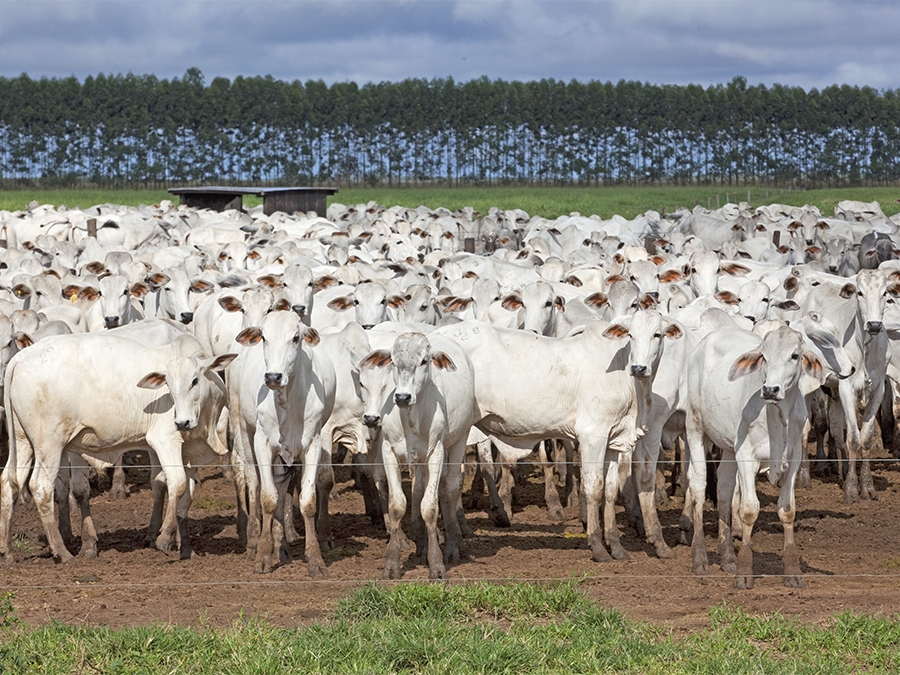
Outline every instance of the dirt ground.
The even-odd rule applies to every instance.
[[[547,519],[540,474],[535,469],[515,491],[512,528],[495,528],[484,510],[469,511],[468,520],[476,536],[467,541],[468,558],[448,571],[451,580],[515,580],[587,577],[582,587],[593,599],[623,611],[632,619],[654,623],[683,634],[709,625],[709,607],[727,603],[755,615],[778,612],[810,623],[823,622],[842,610],[893,615],[900,606],[900,464],[882,460],[873,466],[878,500],[846,506],[836,479],[814,479],[812,489],[798,490],[797,537],[806,584],[804,589],[787,589],[778,578],[764,575],[781,573],[782,530],[775,509],[776,490],[763,481],[759,482],[762,511],[754,536],[756,586],[750,591],[735,591],[732,577],[718,570],[715,549],[715,514],[707,503],[706,524],[712,575],[698,578],[691,574],[689,548],[679,546],[675,560],[659,560],[618,513],[624,545],[632,560],[598,564],[591,561],[576,509],[568,509],[565,523]],[[123,501],[109,501],[104,480],[91,503],[99,535],[99,558],[62,565],[52,562],[33,504],[18,507],[12,521],[15,563],[0,569],[0,593],[13,591],[17,617],[30,624],[51,621],[116,626],[161,623],[227,626],[239,617],[265,616],[276,625],[293,626],[321,618],[358,583],[381,578],[387,539],[384,529],[371,525],[346,468],[340,467],[331,504],[336,548],[324,554],[328,569],[327,581],[310,580],[300,547],[295,548],[295,559],[266,575],[254,575],[251,560],[238,548],[233,489],[218,468],[204,470],[191,512],[190,534],[196,557],[183,561],[144,546],[151,501],[145,469],[129,469],[129,498]],[[660,509],[666,541],[675,545],[682,499],[675,497]],[[405,555],[404,580],[427,579],[427,567],[418,564],[412,551]]]

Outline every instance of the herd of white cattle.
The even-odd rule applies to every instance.
[[[876,497],[868,461],[883,400],[897,403],[900,380],[900,217],[887,218],[877,203],[841,202],[829,218],[814,207],[728,205],[714,212],[700,207],[662,216],[652,210],[632,220],[572,214],[552,221],[516,210],[476,211],[333,204],[325,215],[200,210],[164,203],[150,207],[103,205],[84,210],[33,204],[23,211],[0,213],[0,364],[9,455],[0,482],[0,559],[12,561],[10,521],[16,501],[34,499],[54,558],[72,560],[64,541],[71,536],[70,499],[81,512],[81,556],[97,556],[97,536],[89,508],[89,470],[115,465],[128,450],[149,450],[154,505],[148,532],[157,549],[191,555],[185,526],[199,467],[221,463],[234,468],[238,534],[261,573],[288,559],[288,544],[299,539],[293,523],[293,499],[303,517],[305,553],[311,577],[327,574],[320,546],[330,544],[329,494],[334,482],[333,463],[348,450],[360,485],[372,487],[367,504],[389,533],[384,577],[400,577],[406,508],[400,470],[407,466],[412,476],[411,536],[432,578],[442,578],[464,551],[463,468],[472,445],[497,525],[509,525],[514,463],[537,450],[545,466],[547,505],[553,517],[563,517],[553,469],[565,475],[569,504],[579,504],[593,560],[624,559],[614,507],[620,492],[659,558],[672,558],[656,510],[657,465],[661,447],[680,447],[687,485],[680,537],[691,544],[693,573],[710,572],[702,521],[709,454],[717,459],[718,562],[740,588],[753,587],[751,536],[760,509],[755,483],[760,472],[779,489],[778,514],[784,529],[784,581],[789,586],[803,585],[799,552],[794,542],[795,485],[810,478],[805,443],[814,434],[822,461],[826,436],[845,463],[844,498],[849,502]],[[476,240],[479,253],[462,252],[467,237]]]

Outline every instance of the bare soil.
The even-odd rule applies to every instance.
[[[735,591],[732,576],[718,570],[715,550],[716,516],[707,502],[706,525],[712,574],[706,577],[692,576],[689,549],[679,545],[674,560],[659,560],[626,522],[620,506],[619,521],[630,562],[592,563],[576,509],[568,509],[565,523],[549,521],[544,504],[540,471],[532,471],[515,491],[512,528],[495,527],[484,510],[469,511],[468,520],[476,536],[467,540],[468,558],[448,570],[451,580],[530,580],[584,578],[583,589],[595,600],[621,610],[632,619],[662,625],[681,635],[709,625],[709,608],[724,603],[755,615],[778,612],[811,623],[825,622],[843,610],[888,615],[900,609],[900,465],[888,460],[873,465],[878,500],[846,505],[836,478],[814,479],[812,489],[798,490],[797,538],[807,587],[787,589],[776,575],[781,573],[782,530],[775,509],[777,490],[761,479],[758,484],[762,510],[754,535],[755,589]],[[204,469],[191,512],[189,531],[196,556],[184,561],[145,546],[151,501],[146,469],[128,469],[130,496],[122,502],[108,499],[108,481],[102,479],[91,505],[99,535],[99,558],[58,565],[51,559],[33,503],[18,506],[12,522],[15,564],[0,567],[0,592],[13,591],[17,617],[28,623],[58,622],[113,626],[159,624],[227,626],[241,617],[265,616],[274,624],[287,627],[310,623],[327,615],[337,600],[363,581],[380,579],[387,541],[384,528],[372,525],[346,468],[340,466],[331,503],[336,548],[324,553],[329,575],[326,581],[311,581],[302,557],[302,545],[294,549],[295,559],[266,575],[254,575],[251,561],[239,547],[236,533],[234,489],[218,468]],[[659,509],[665,536],[671,546],[677,541],[681,499],[676,497]],[[427,579],[428,571],[411,550],[405,554],[404,580]]]

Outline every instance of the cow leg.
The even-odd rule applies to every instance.
[[[633,471],[626,479],[619,478],[622,486],[621,491],[625,509],[625,514],[628,524],[634,529],[638,536],[643,538],[646,534],[637,487],[635,483],[637,479]]]
[[[188,512],[193,499],[193,495],[197,482],[197,469],[192,467],[186,470],[186,487],[177,505],[177,518],[176,545],[182,560],[190,559],[194,554],[189,542],[188,529]]]
[[[706,443],[697,411],[689,410],[686,417],[685,450],[687,457],[687,480],[689,489],[691,493],[691,525],[693,529],[692,545],[692,569],[694,574],[702,575],[709,574],[709,564],[703,522],[703,508],[705,499],[707,479],[706,452]],[[687,496],[685,508],[687,508]]]
[[[280,448],[277,443],[258,434],[254,444],[254,454],[259,471],[259,503],[261,515],[261,527],[257,543],[254,570],[258,574],[272,572],[274,547],[273,534],[273,519],[278,503],[278,492],[275,481],[274,470],[274,458],[278,457]]]
[[[613,559],[605,547],[601,532],[599,516],[600,506],[604,496],[604,475],[603,471],[609,432],[607,429],[604,435],[593,435],[589,438],[580,436],[579,440],[581,449],[582,486],[585,502],[586,532],[588,544],[592,553],[592,559],[596,562],[607,562]]]
[[[740,493],[740,514],[742,529],[742,536],[740,549],[737,558],[737,571],[734,584],[737,589],[752,589],[754,585],[753,572],[752,531],[758,516],[760,507],[755,485],[756,476],[759,469],[759,462],[752,459],[751,452],[747,452],[745,457],[739,448],[735,454],[736,460],[737,482]],[[792,485],[796,475],[796,469],[791,479]]]
[[[423,563],[427,563],[427,553],[428,547],[427,532],[421,511],[421,505],[427,481],[427,470],[425,464],[414,460],[411,472],[412,476],[411,530],[411,534],[416,546],[416,555]]]
[[[794,483],[798,468],[796,460],[790,462],[788,472],[781,478],[781,488],[778,503],[778,514],[783,526],[784,534],[783,560],[784,584],[792,588],[800,588],[805,586],[802,575],[799,550],[794,541],[794,522],[796,514]],[[792,438],[791,441],[797,448],[799,439]]]
[[[444,447],[439,441],[428,455],[426,469],[427,481],[422,496],[420,507],[422,520],[424,521],[427,532],[427,558],[429,566],[429,578],[434,579],[446,579],[446,571],[438,537],[437,526],[439,487],[444,460]],[[445,521],[445,526],[454,519],[447,517]],[[408,438],[407,446],[412,454],[412,448]]]
[[[463,478],[462,472],[465,454],[465,440],[445,448],[446,462],[442,468],[441,483],[441,506],[446,534],[443,560],[446,565],[455,565],[459,563],[461,555],[465,553],[465,546],[462,535],[467,531],[471,534],[471,529],[465,521],[465,517],[461,507],[461,497]]]
[[[892,412],[894,421],[893,425],[892,446],[892,456],[896,458],[900,458],[900,387],[897,382],[889,381],[891,393]]]
[[[327,551],[333,550],[335,546],[329,509],[330,497],[335,481],[335,475],[331,460],[330,453],[326,453],[323,448],[322,464],[316,483],[317,519],[316,525],[320,546]],[[368,482],[374,487],[370,474],[366,472]],[[381,511],[380,504],[376,501],[375,503],[380,516]],[[352,455],[356,457],[360,455]]]
[[[629,463],[625,470],[627,476],[630,480],[630,460],[633,452],[620,452],[614,448],[607,448],[604,459],[605,478],[604,483],[604,501],[603,514],[605,539],[609,547],[611,555],[615,560],[630,560],[630,556],[625,551],[621,544],[620,535],[615,516],[615,506],[619,491],[620,478],[623,463]]]
[[[232,456],[235,472],[235,481],[238,509],[237,525],[239,542],[245,544],[248,555],[255,559],[261,524],[260,497],[260,484],[257,466],[253,450],[253,442],[242,419],[238,415],[237,419],[232,419],[232,427],[236,428]]]
[[[487,487],[490,501],[490,515],[493,523],[500,527],[510,527],[511,523],[510,519],[511,509],[507,510],[505,503],[497,487],[495,477],[495,466],[492,454],[490,438],[476,444],[479,470],[476,475],[483,477],[484,483]]]
[[[386,516],[386,524],[390,538],[388,542],[385,565],[382,576],[385,580],[401,578],[400,556],[405,539],[401,527],[401,522],[406,510],[407,502],[402,487],[400,468],[396,456],[392,449],[383,453],[382,461],[388,488],[388,506]]]
[[[124,453],[118,457],[114,467],[111,486],[108,497],[112,500],[123,500],[127,498],[127,492],[125,484],[124,461]]]
[[[856,396],[845,379],[838,384],[840,403],[845,418],[846,438],[845,443],[849,460],[846,477],[844,483],[845,500],[848,504],[859,502],[860,498],[859,484],[856,467],[857,458],[860,450],[860,436],[856,406]]]
[[[151,453],[150,481],[152,496],[152,507],[150,521],[148,530],[147,546],[154,546],[160,533],[162,525],[165,502],[167,491],[164,475],[157,459],[155,453]]]
[[[801,455],[801,462],[800,469],[797,480],[797,487],[804,488],[811,488],[810,462],[808,454],[803,447]],[[804,426],[802,437],[804,440],[808,438],[809,433],[812,428],[811,420],[807,419]]]
[[[322,578],[327,576],[327,571],[321,551],[316,532],[315,522],[316,510],[316,485],[318,478],[318,465],[322,455],[322,447],[321,438],[318,434],[306,449],[304,455],[300,502],[300,509],[304,519],[305,539],[305,553],[311,578]]]
[[[640,508],[640,516],[643,522],[646,539],[654,547],[657,557],[664,559],[674,558],[675,553],[665,542],[659,520],[656,503],[656,478],[660,447],[661,427],[659,421],[654,421],[653,425],[636,443],[632,467],[633,471],[633,482],[636,489]]]
[[[31,490],[48,542],[52,555],[61,562],[70,562],[75,558],[67,549],[62,539],[59,529],[54,504],[54,486],[60,467],[61,453],[42,448],[38,445],[34,451],[34,467],[30,483]]]
[[[299,466],[294,465],[284,468],[284,478],[286,482],[285,489],[285,500],[282,506],[282,517],[277,521],[282,523],[285,538],[288,545],[292,545],[300,540],[300,536],[296,529],[294,519],[294,511],[295,499],[298,489],[299,477],[302,473]]]
[[[735,513],[740,518],[739,511],[734,513],[732,500],[736,493],[737,467],[732,451],[725,451],[717,471],[717,501],[719,517],[718,528],[718,543],[719,565],[722,571],[731,574],[737,573],[733,540],[732,522],[735,518]]]
[[[248,498],[247,491],[247,483],[245,473],[245,466],[236,449],[233,449],[231,455],[233,483],[235,489],[237,509],[237,532],[239,545],[246,548],[247,544],[248,512],[247,507]]]
[[[510,519],[513,513],[512,506],[512,492],[515,481],[515,477],[513,471],[515,462],[506,459],[501,456],[497,458],[500,460],[500,485],[498,491],[498,495],[501,501],[504,511],[508,514]]]
[[[862,461],[860,476],[860,498],[868,500],[877,498],[871,472],[870,456],[873,443],[876,439],[875,431],[877,414],[880,409],[884,393],[885,383],[883,379],[877,382],[864,409],[860,437],[860,446]]]
[[[60,471],[56,478],[54,489],[54,499],[57,511],[57,519],[61,535],[67,546],[73,544],[75,539],[71,523],[70,501],[71,487],[71,474],[72,470],[68,458],[68,453],[64,453],[60,465]]]
[[[575,508],[579,507],[580,495],[579,478],[578,469],[574,463],[575,443],[569,439],[564,439],[561,441],[565,451],[564,462],[567,468],[564,482],[567,507],[571,508]]]
[[[71,479],[70,488],[80,512],[81,524],[81,548],[77,556],[86,559],[97,558],[98,552],[97,546],[98,538],[90,510],[90,497],[91,493],[87,466],[77,466],[77,460],[71,468],[70,475]],[[68,501],[68,490],[65,494],[66,501]],[[60,519],[63,514],[60,510]]]
[[[364,500],[365,511],[374,525],[383,521],[385,515],[383,500],[377,486],[377,482],[374,478],[370,467],[364,465],[369,459],[367,455],[354,453],[351,457],[351,471],[355,484],[361,492]]]
[[[168,494],[165,514],[160,533],[156,540],[156,548],[168,554],[170,546],[177,529],[177,505],[187,487],[187,480],[181,454],[181,435],[174,431],[174,426],[171,431],[161,431],[156,433],[152,430],[147,436],[147,442],[156,453],[157,459],[165,475],[165,482]]]
[[[565,519],[565,514],[560,501],[555,479],[554,470],[554,464],[549,460],[546,446],[548,442],[555,443],[553,440],[539,443],[538,448],[539,462],[542,468],[544,476],[545,499],[548,511],[549,519],[556,521],[561,521]]]

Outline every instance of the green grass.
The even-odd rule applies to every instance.
[[[0,621],[0,672],[7,673],[256,673],[562,673],[673,674],[684,673],[896,673],[900,668],[900,622],[896,619],[840,614],[825,627],[807,626],[779,615],[752,617],[727,606],[712,608],[709,628],[681,640],[659,629],[629,621],[620,613],[591,603],[574,582],[544,586],[520,583],[498,584],[410,584],[361,586],[340,602],[326,621],[295,629],[276,628],[262,618],[242,619],[229,628],[159,626],[116,630],[54,624],[31,628],[8,618],[13,609],[0,605]]]
[[[443,206],[452,210],[468,205],[485,212],[492,206],[523,209],[531,215],[540,215],[550,218],[576,211],[585,215],[596,214],[607,219],[616,213],[630,219],[650,209],[672,212],[680,205],[691,209],[696,204],[715,207],[728,201],[747,201],[748,188],[684,187],[613,187],[591,188],[563,187],[494,187],[490,188],[399,188],[343,189],[328,201],[348,204],[365,203],[373,200],[381,204],[414,207],[424,204],[432,208]],[[101,203],[113,203],[130,205],[151,204],[173,197],[164,190],[23,190],[19,191],[0,191],[0,209],[15,210],[22,208],[31,201],[84,208]],[[830,217],[833,213],[835,204],[844,199],[879,202],[887,216],[900,212],[900,188],[850,188],[813,190],[797,192],[771,188],[750,188],[750,203],[754,206],[775,202],[793,205],[814,204]],[[244,204],[251,207],[262,203],[259,198],[245,197]]]

